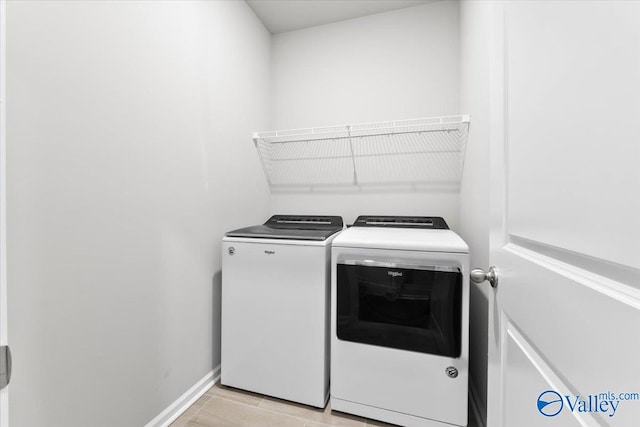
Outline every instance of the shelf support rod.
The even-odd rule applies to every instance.
[[[353,175],[354,185],[358,185],[358,180],[356,166],[355,162],[355,158],[352,141],[351,132],[351,125],[346,125],[347,129],[349,144],[351,156],[353,171]]]

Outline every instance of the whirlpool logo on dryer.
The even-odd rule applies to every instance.
[[[396,271],[392,271],[390,270],[386,272],[389,274],[387,275],[394,277],[401,277],[403,276],[403,272]]]

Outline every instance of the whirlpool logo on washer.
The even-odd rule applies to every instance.
[[[403,276],[403,272],[393,271],[387,271],[388,275],[394,277],[401,277]]]
[[[269,250],[266,250],[263,252],[267,255],[273,255],[277,252]]]

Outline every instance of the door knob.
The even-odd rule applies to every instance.
[[[476,283],[481,283],[485,281],[489,281],[490,285],[494,288],[496,288],[498,284],[498,277],[497,270],[495,266],[490,266],[488,273],[481,269],[475,269],[471,271],[470,276],[471,280]]]

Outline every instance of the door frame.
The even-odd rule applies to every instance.
[[[6,224],[6,0],[0,0],[0,345],[8,345],[7,336],[7,287]],[[8,386],[0,391],[0,427],[8,427]]]
[[[490,32],[489,91],[489,150],[490,154],[489,169],[490,206],[489,211],[489,260],[495,259],[494,248],[502,248],[507,242],[506,217],[507,205],[506,201],[507,189],[507,140],[508,136],[507,121],[507,96],[506,41],[506,2],[492,1],[490,8]],[[501,353],[504,349],[501,333],[502,325],[497,303],[498,288],[491,288],[488,313],[487,398],[487,426],[502,425],[503,407],[502,408],[503,384],[501,364],[504,359]]]

